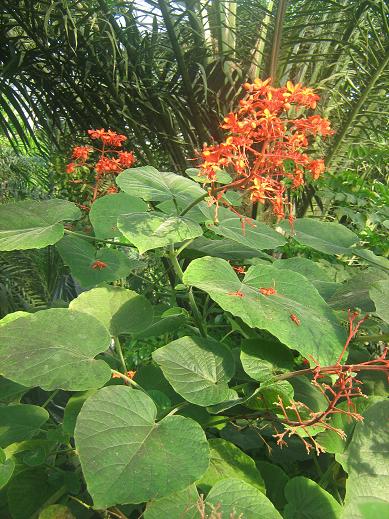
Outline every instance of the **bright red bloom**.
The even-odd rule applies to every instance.
[[[101,140],[104,144],[113,146],[114,147],[121,147],[123,142],[128,138],[123,135],[118,134],[110,130],[106,131],[104,128],[97,130],[88,130],[88,133],[91,139],[97,139]]]
[[[268,288],[259,288],[259,292],[264,295],[267,296],[273,295],[277,294],[277,291],[272,287]]]
[[[119,152],[118,155],[119,162],[122,166],[126,167],[131,168],[134,163],[135,163],[136,159],[133,153],[134,152]]]
[[[72,162],[66,165],[66,173],[69,174],[73,173],[75,169],[76,165],[76,164]]]
[[[257,78],[253,84],[246,83],[244,87],[248,94],[240,101],[238,110],[226,115],[221,125],[228,133],[224,141],[217,144],[205,145],[201,153],[200,175],[206,176],[211,182],[210,193],[211,199],[216,203],[228,189],[233,188],[250,192],[252,202],[269,203],[278,219],[283,218],[289,203],[286,199],[286,188],[296,189],[305,184],[306,177],[308,173],[316,180],[324,171],[324,163],[321,159],[311,160],[304,151],[309,147],[311,138],[317,135],[325,136],[333,134],[329,122],[316,114],[307,118],[301,117],[305,110],[315,108],[319,97],[312,88],[306,87],[299,83],[295,85],[290,81],[282,88],[272,88],[270,79],[263,81]],[[216,172],[221,169],[233,175],[233,179],[230,184],[216,187]]]
[[[119,159],[114,159],[104,156],[99,159],[100,160],[96,163],[95,168],[96,172],[101,175],[101,174],[108,173],[116,173],[121,171],[122,170],[119,162]]]
[[[80,159],[84,161],[88,159],[91,148],[87,146],[77,146],[73,148],[72,157],[72,158],[76,159]]]
[[[107,267],[108,265],[108,264],[99,260],[96,260],[91,266],[92,269],[97,270],[95,269],[101,270]]]

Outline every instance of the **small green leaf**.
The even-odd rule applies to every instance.
[[[242,219],[227,209],[220,208],[218,212],[218,224],[209,224],[209,228],[216,233],[229,239],[256,250],[273,249],[283,245],[287,242],[284,237],[265,224],[258,221],[246,221],[243,228]]]
[[[43,469],[28,469],[17,473],[11,480],[7,489],[7,494],[9,509],[11,513],[12,519],[24,519],[33,517],[52,495],[59,491],[59,483],[50,483],[47,470]],[[57,499],[62,496],[60,494]]]
[[[0,404],[7,404],[13,402],[18,402],[23,394],[29,390],[29,388],[19,384],[0,376]]]
[[[13,458],[6,459],[6,456],[3,450],[0,447],[0,491],[8,483],[12,476],[15,468],[15,462]]]
[[[267,497],[261,491],[249,484],[238,479],[231,478],[222,480],[215,484],[209,493],[206,499],[207,511],[210,512],[212,508],[218,512],[222,518],[227,518],[232,517],[237,518],[241,517],[245,519],[281,519],[281,516]]]
[[[163,247],[167,245],[198,237],[203,233],[200,225],[184,217],[165,215],[161,213],[153,212],[146,213],[135,213],[119,216],[118,221],[118,228],[125,237],[138,248],[140,254],[152,249]]]
[[[203,290],[225,310],[240,318],[249,326],[267,330],[279,339],[283,344],[298,351],[306,357],[310,355],[323,365],[335,362],[342,349],[346,336],[335,315],[308,280],[298,273],[260,265],[250,268],[241,282],[229,263],[219,258],[204,257],[191,262],[184,275],[184,283],[195,286]],[[277,293],[273,295],[260,294],[259,288],[275,288]],[[292,319],[292,315],[299,319],[299,324]]]
[[[39,386],[48,391],[56,389],[79,391],[102,386],[111,378],[111,371],[108,365],[103,361],[93,359],[96,355],[108,349],[110,342],[110,336],[105,327],[96,319],[90,315],[65,309],[49,309],[25,316],[0,327],[0,369],[5,376],[15,382],[30,387]]]
[[[204,194],[205,196],[205,191],[196,183],[189,179],[170,172],[160,172],[151,166],[143,166],[141,167],[133,168],[126,170],[119,175],[116,180],[117,185],[126,193],[133,196],[142,198],[147,201],[158,201],[171,200],[175,199],[180,202],[187,204]]]
[[[183,251],[185,255],[190,257],[211,256],[218,257],[230,260],[241,260],[258,257],[261,258],[271,258],[264,253],[237,242],[227,239],[211,239],[203,237],[198,237]]]
[[[242,341],[241,352],[240,357],[244,371],[253,379],[261,382],[270,379],[275,375],[279,374],[286,370],[292,370],[294,363],[292,353],[286,347],[276,340],[256,339]]]
[[[64,226],[61,222],[67,220],[75,220],[81,217],[80,211],[74,203],[65,200],[53,199],[45,201],[37,201],[27,200],[8,204],[0,205],[0,251],[23,250],[37,248],[42,248],[57,242],[62,238],[64,231]]]
[[[38,519],[76,519],[69,508],[67,506],[59,504],[54,504],[44,508],[40,514]]]
[[[75,440],[88,490],[93,499],[95,507],[104,509],[117,504],[139,503],[152,499],[160,498],[185,488],[201,477],[208,467],[209,461],[209,449],[204,432],[198,424],[191,419],[180,416],[168,416],[156,423],[157,409],[152,399],[142,392],[123,386],[111,386],[99,390],[85,402],[78,417],[75,433]]]
[[[219,481],[230,478],[235,478],[248,483],[259,490],[264,493],[265,489],[264,483],[261,475],[257,468],[253,459],[233,444],[223,439],[216,438],[209,440],[210,448],[210,465],[207,471],[196,484],[206,493]]]
[[[46,410],[38,406],[26,404],[15,404],[4,407],[0,407],[0,447],[4,448],[13,443],[29,439],[39,432],[40,427],[49,419],[49,415]]]
[[[331,307],[335,309],[345,310],[358,308],[365,312],[374,312],[375,308],[374,304],[369,294],[370,289],[374,283],[386,277],[385,273],[375,270],[360,273],[345,281],[332,295],[328,302]]]
[[[342,507],[335,499],[332,495],[327,492],[316,483],[308,478],[300,476],[291,479],[286,485],[285,490],[285,495],[288,502],[284,509],[284,519],[340,519],[342,511]]]
[[[95,288],[86,292],[82,293],[70,303],[69,309],[79,312],[84,312],[93,316],[101,322],[110,331],[113,336],[117,336],[123,334],[138,333],[144,330],[151,324],[153,317],[153,307],[145,297],[131,290],[107,285]]]
[[[148,502],[144,514],[144,519],[160,519],[164,518],[173,519],[198,519],[199,515],[197,504],[199,500],[199,495],[195,485],[188,486],[189,487],[160,499],[155,500]]]
[[[289,479],[286,473],[276,464],[266,461],[258,460],[256,464],[265,483],[266,491],[266,495],[275,506],[277,509],[282,510],[286,503],[286,499],[284,496],[284,489]]]
[[[389,400],[382,400],[369,407],[363,414],[364,418],[363,422],[359,422],[355,425],[353,433],[347,449],[343,454],[337,455],[337,459],[342,465],[345,471],[349,474],[379,476],[385,476],[388,481],[389,471],[388,457],[389,435],[388,421],[389,411]],[[386,491],[389,492],[389,483]]]
[[[340,224],[331,222],[325,222],[309,218],[302,218],[294,220],[294,231],[293,238],[302,244],[324,253],[329,254],[349,254],[349,248],[359,241],[359,237],[346,227]],[[289,222],[283,221],[280,225],[286,232],[290,231],[290,227]]]
[[[96,249],[91,243],[81,238],[73,236],[66,236],[58,242],[56,246],[65,264],[69,266],[73,276],[79,281],[82,286],[86,288],[91,287],[103,282],[111,282],[128,276],[133,269],[139,266],[139,261],[135,259],[131,259],[122,251],[112,248],[104,247],[100,249]],[[94,265],[96,261],[102,262],[105,266]]]
[[[375,313],[383,320],[389,324],[389,280],[387,279],[385,280],[377,281],[372,285],[370,289],[369,294],[375,305]]]
[[[136,334],[137,338],[157,337],[167,333],[171,333],[178,330],[185,322],[187,317],[187,311],[179,307],[172,307],[160,314],[154,315],[153,322],[144,330]],[[182,285],[183,289],[186,290],[186,286]],[[177,287],[175,287],[176,291]]]
[[[97,199],[92,206],[89,215],[90,221],[94,229],[96,237],[104,239],[122,236],[117,226],[117,220],[120,215],[136,212],[146,211],[148,208],[147,204],[139,198],[136,198],[125,193],[115,193]]]
[[[64,432],[70,437],[74,436],[74,431],[78,415],[83,405],[88,398],[93,395],[97,390],[91,390],[73,395],[68,401],[65,408],[62,427]]]
[[[153,352],[153,359],[161,368],[165,376],[176,392],[188,401],[201,406],[206,406],[237,398],[236,392],[227,386],[235,371],[235,366],[232,354],[226,347],[211,339],[205,339],[198,337],[182,337]]]

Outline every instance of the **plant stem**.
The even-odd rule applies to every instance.
[[[197,304],[193,295],[192,288],[190,288],[188,292],[188,297],[191,308],[195,321],[200,332],[203,337],[207,337],[207,333],[202,318],[201,314],[198,308]],[[174,250],[174,246],[173,243],[170,247],[169,256],[170,261],[177,276],[182,283],[183,278],[183,274],[184,274],[180,265],[177,258],[177,255]]]
[[[117,377],[122,379],[127,383],[125,384],[130,385],[137,389],[138,389],[146,393],[147,393],[138,383],[124,374],[116,370],[111,370],[111,372],[117,376]]]
[[[117,246],[132,247],[132,245],[127,243],[115,241],[113,240],[108,240],[100,239],[96,237],[87,235],[82,233],[75,232],[65,228],[64,231],[67,234],[77,236],[91,241],[95,241],[108,244],[117,245]]]
[[[126,374],[128,370],[126,364],[121,346],[119,338],[116,336],[114,337],[115,349],[117,354],[119,358],[122,365],[123,371],[124,369],[124,374]]]
[[[56,390],[54,390],[48,398],[41,406],[41,407],[46,408],[46,407],[55,397],[59,392],[60,390],[58,389]]]

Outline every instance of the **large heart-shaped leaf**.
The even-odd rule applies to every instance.
[[[136,268],[140,264],[138,260],[129,258],[125,253],[117,249],[105,247],[97,250],[91,243],[81,238],[72,236],[65,236],[56,246],[65,264],[69,266],[73,276],[77,279],[82,286],[86,288],[91,287],[103,282],[111,282],[128,276],[132,269]],[[95,262],[102,262],[103,265],[100,264]]]
[[[227,209],[220,208],[218,212],[218,224],[211,223],[209,226],[215,233],[225,237],[255,250],[273,249],[285,244],[286,240],[283,236],[265,224],[254,220],[246,221],[243,228],[242,219]]]
[[[246,519],[282,519],[281,516],[267,497],[263,493],[253,486],[239,479],[232,478],[222,480],[215,484],[209,493],[206,499],[206,504],[217,510],[221,517],[226,518],[232,517]]]
[[[70,303],[69,309],[74,310],[92,315],[102,323],[115,336],[122,334],[138,333],[147,328],[151,323],[153,319],[153,308],[149,301],[144,297],[131,290],[107,285],[82,293]]]
[[[207,492],[219,481],[230,478],[235,478],[248,483],[265,494],[265,486],[261,475],[257,468],[253,459],[232,443],[220,438],[209,440],[210,448],[210,465],[207,471],[197,483],[203,492]]]
[[[124,193],[117,193],[98,198],[92,205],[89,215],[90,221],[93,226],[96,236],[103,239],[116,237],[120,237],[121,234],[117,227],[117,219],[119,215],[135,212],[147,211],[147,204],[142,200]]]
[[[294,220],[294,231],[293,238],[302,244],[313,248],[321,252],[329,254],[349,254],[349,248],[359,241],[359,237],[346,227],[340,224],[331,222],[325,222],[309,218],[303,218]],[[290,231],[290,227],[289,222],[285,221],[280,224],[286,232]]]
[[[204,257],[191,262],[184,275],[184,284],[195,286],[203,290],[225,310],[239,317],[249,326],[267,330],[289,347],[295,349],[305,356],[311,356],[322,364],[330,364],[337,360],[345,340],[345,334],[332,311],[307,279],[296,272],[277,269],[271,266],[256,266],[249,269],[243,281],[240,280],[229,263],[219,258]],[[272,295],[264,295],[259,289],[269,289],[275,287],[276,293]]]
[[[76,205],[66,200],[53,199],[45,201],[37,201],[27,200],[8,204],[0,205],[0,251],[20,250],[36,248],[42,248],[55,243],[60,240],[64,232],[63,224],[58,222],[78,219],[81,214]]]
[[[0,371],[10,380],[29,387],[39,386],[46,390],[60,389],[78,391],[102,386],[110,379],[111,371],[108,365],[104,361],[93,359],[96,355],[108,349],[111,340],[108,331],[97,319],[90,315],[65,309],[49,309],[20,318],[0,327]]]
[[[185,398],[189,402],[202,406],[206,406],[237,398],[237,393],[227,386],[235,371],[234,359],[230,351],[224,346],[214,340],[197,337],[182,337],[153,352],[153,359],[161,368],[165,376],[175,391]]]
[[[104,509],[116,504],[138,503],[167,495],[185,488],[201,477],[208,467],[209,459],[209,447],[204,433],[201,427],[191,419],[180,416],[168,416],[156,423],[157,409],[152,399],[144,393],[124,386],[112,386],[101,389],[86,401],[78,417],[75,432],[76,445],[89,492],[93,499],[95,507]]]
[[[26,404],[16,404],[4,407],[0,407],[0,447],[4,448],[11,444],[11,443],[18,442],[32,438],[39,430],[42,425],[49,419],[49,413],[43,408],[38,406]]]
[[[136,197],[140,197],[147,201],[162,201],[175,199],[188,204],[195,199],[205,194],[205,191],[197,184],[189,179],[170,172],[160,172],[151,166],[143,166],[141,167],[133,168],[126,170],[119,175],[116,180],[117,184],[124,192]]]
[[[135,213],[119,216],[118,221],[118,227],[122,234],[132,243],[136,246],[141,254],[146,251],[200,236],[202,232],[200,225],[186,218],[177,216],[170,216],[155,212],[143,213]]]
[[[308,478],[300,476],[290,479],[285,488],[285,495],[288,502],[284,509],[284,518],[287,519],[339,519],[342,512],[342,508],[332,495],[327,492],[316,483]]]

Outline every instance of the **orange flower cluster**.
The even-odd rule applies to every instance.
[[[286,197],[287,188],[295,189],[305,184],[307,174],[316,180],[324,171],[324,161],[320,159],[311,160],[306,153],[310,140],[318,135],[324,137],[333,134],[329,121],[317,115],[302,117],[306,110],[315,108],[319,97],[312,88],[303,87],[301,83],[295,85],[289,80],[285,87],[278,88],[272,87],[270,78],[265,81],[256,78],[253,84],[247,83],[243,85],[248,94],[241,100],[239,110],[228,114],[220,126],[229,133],[223,143],[211,145],[205,145],[201,153],[200,175],[205,176],[212,182],[216,181],[217,170],[223,169],[235,176],[231,183],[216,189],[219,194],[224,193],[230,188],[248,190],[252,201],[262,203],[267,200],[271,205],[274,213],[279,219],[285,217]],[[211,187],[211,194],[215,193],[215,187]]]
[[[95,170],[94,186],[90,186],[88,183],[81,180],[73,180],[73,183],[86,185],[92,188],[92,203],[99,195],[117,192],[116,186],[112,184],[107,186],[107,182],[104,182],[104,189],[102,189],[102,177],[109,175],[117,175],[125,169],[132,167],[136,160],[133,152],[123,151],[114,148],[121,148],[123,144],[127,139],[126,135],[121,135],[109,130],[101,129],[95,130],[88,130],[89,139],[101,141],[100,147],[92,146],[77,146],[72,149],[72,161],[66,167],[66,173],[70,174],[82,172],[81,167],[86,167],[91,170]],[[99,154],[97,161],[90,161],[91,155],[95,153]]]

